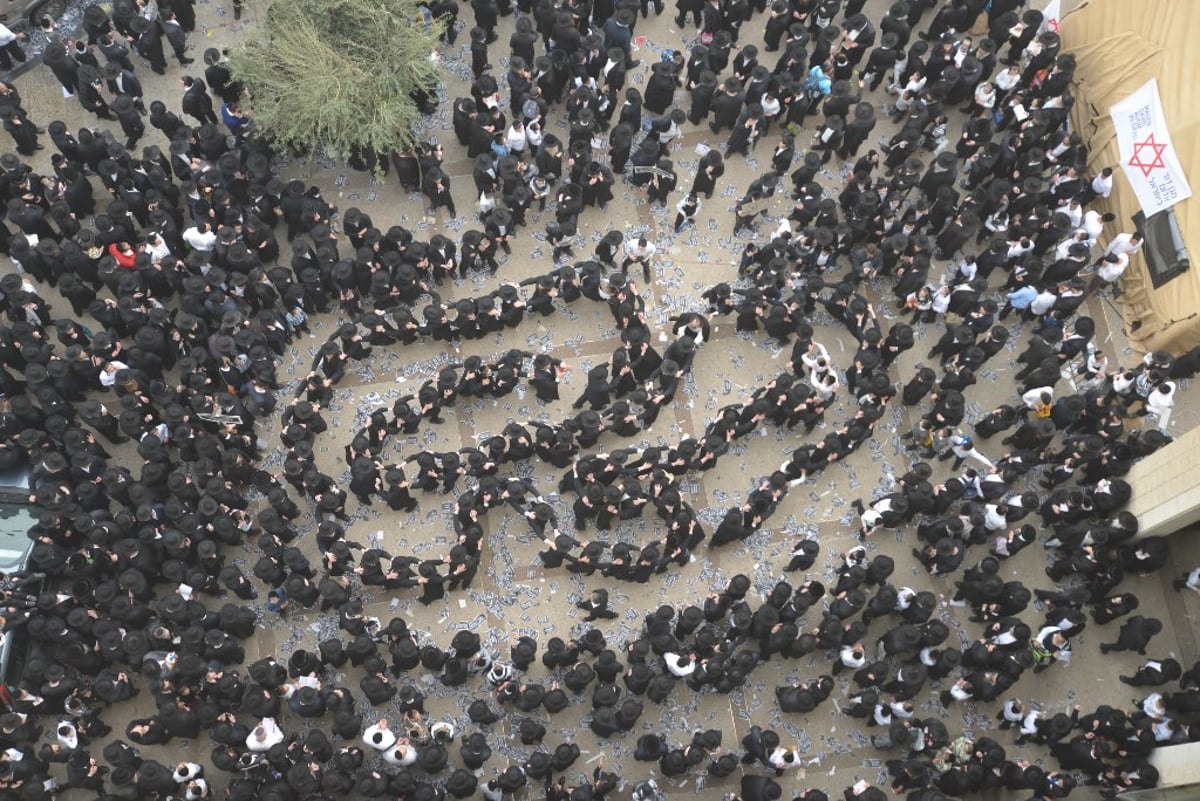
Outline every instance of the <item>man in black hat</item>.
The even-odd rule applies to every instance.
[[[1100,648],[1102,653],[1130,650],[1145,656],[1146,649],[1151,639],[1163,629],[1162,622],[1155,618],[1150,618],[1140,615],[1135,615],[1127,620],[1120,629],[1116,643],[1101,643]]]
[[[187,31],[178,19],[173,8],[168,8],[160,17],[160,22],[164,35],[171,46],[181,66],[186,66],[194,62],[194,59],[186,56],[187,40]]]
[[[115,119],[101,93],[103,83],[98,73],[93,70],[81,70],[78,91],[78,99],[83,108],[95,114],[101,119],[110,120]]]
[[[458,217],[451,191],[451,179],[443,170],[435,168],[428,171],[424,176],[422,189],[430,201],[431,214],[439,208],[445,207],[452,219]]]
[[[598,618],[607,619],[614,619],[618,617],[617,613],[609,608],[609,598],[607,590],[600,588],[591,592],[588,598],[576,603],[576,607],[585,611],[587,615],[582,619],[586,622],[592,622]]]
[[[679,371],[684,374],[691,372],[696,350],[696,341],[690,336],[680,336],[669,345],[663,356],[664,362],[669,360],[678,365]]]
[[[38,141],[38,130],[19,107],[0,105],[0,117],[3,121],[4,128],[12,136],[16,146],[17,152],[23,155],[31,156],[38,150],[45,149]]]
[[[538,399],[543,402],[550,402],[559,399],[558,388],[560,375],[566,371],[567,367],[558,359],[547,354],[539,354],[533,358],[534,374],[528,381],[534,389]]]
[[[564,256],[574,256],[574,252],[571,244],[571,239],[557,222],[551,221],[546,223],[546,241],[553,249],[552,256],[554,261],[557,262]]]
[[[604,50],[606,51],[612,48],[619,48],[625,55],[627,69],[632,69],[641,63],[631,58],[632,30],[636,15],[632,10],[623,8],[603,23],[604,41]]]
[[[216,124],[219,120],[215,117],[213,102],[203,81],[186,74],[180,80],[180,84],[185,88],[181,103],[183,111],[197,120],[201,126],[208,123]]]
[[[133,102],[136,109],[142,114],[146,113],[143,99],[144,95],[144,90],[132,68],[124,68],[118,63],[105,64],[103,71],[107,87],[112,94],[119,96],[128,96]]]
[[[594,410],[602,410],[608,406],[611,401],[611,394],[616,387],[609,379],[609,366],[606,361],[591,368],[588,373],[586,387],[578,399],[572,404],[572,408],[580,410],[586,402]]]
[[[125,39],[114,31],[106,31],[99,39],[97,45],[107,61],[106,67],[114,66],[119,70],[127,71],[132,74],[134,70],[133,64],[129,57],[130,49]]]
[[[734,77],[729,77],[720,86],[721,91],[715,94],[711,102],[711,106],[714,118],[709,126],[714,134],[720,133],[721,129],[734,126],[744,107],[746,98],[741,81]]]
[[[446,587],[448,591],[452,591],[460,587],[465,590],[470,588],[472,582],[479,569],[480,559],[477,549],[472,549],[457,543],[443,559],[449,572],[449,580]]]
[[[595,254],[597,260],[611,268],[616,268],[616,259],[625,236],[620,230],[614,229],[605,233],[600,242],[596,245]]]
[[[601,211],[605,210],[608,204],[613,198],[612,187],[615,181],[612,171],[598,162],[592,160],[587,166],[582,180],[583,200],[585,206],[599,206]]]
[[[446,598],[447,585],[454,575],[467,572],[467,566],[461,563],[454,568],[454,573],[449,575],[443,575],[438,572],[439,561],[424,561],[418,567],[418,575],[415,582],[422,587],[422,594],[418,599],[423,605],[428,606],[434,602]]]
[[[118,95],[114,100],[111,106],[111,110],[115,113],[126,139],[125,146],[131,150],[136,147],[138,140],[145,134],[145,126],[141,119],[142,113],[136,106],[132,98],[126,95]],[[140,214],[144,215],[144,207],[136,209]],[[129,183],[130,188],[133,189],[133,184]]]

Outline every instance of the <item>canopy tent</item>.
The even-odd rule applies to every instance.
[[[1089,174],[1097,174],[1104,166],[1114,167],[1115,189],[1106,204],[1118,216],[1105,237],[1133,229],[1132,216],[1142,209],[1119,164],[1118,144],[1108,108],[1127,97],[1152,78],[1156,78],[1168,128],[1182,168],[1190,177],[1193,165],[1200,165],[1200,63],[1200,47],[1195,36],[1200,28],[1200,3],[1171,0],[1092,0],[1082,3],[1066,0],[1059,29],[1064,48],[1077,56],[1075,103],[1071,113],[1072,128],[1082,136],[1089,149]],[[1200,273],[1188,271],[1155,289],[1143,254],[1134,255],[1122,281],[1123,319],[1141,326],[1128,332],[1131,346],[1140,351],[1167,350],[1178,354],[1200,344]],[[1185,245],[1200,244],[1200,201],[1191,197],[1173,207]]]

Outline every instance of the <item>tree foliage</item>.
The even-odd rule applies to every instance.
[[[262,32],[242,49],[231,54],[231,71],[247,86],[248,96],[243,104],[263,134],[276,142],[328,148],[346,153],[357,147],[371,147],[384,154],[409,143],[421,114],[410,93],[420,89],[433,93],[442,78],[443,66],[431,59],[440,33],[439,23],[431,21],[417,0],[273,0],[266,11]]]

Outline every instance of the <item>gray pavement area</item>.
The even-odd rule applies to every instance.
[[[844,552],[858,544],[852,501],[886,493],[914,460],[899,437],[929,405],[910,408],[889,404],[871,442],[793,490],[765,527],[742,544],[698,549],[689,563],[637,585],[542,568],[536,555],[542,544],[515,514],[498,510],[487,515],[481,572],[471,588],[425,607],[412,591],[355,590],[370,617],[402,616],[422,639],[445,648],[458,630],[475,631],[489,652],[505,657],[513,637],[577,637],[596,627],[617,653],[639,633],[643,617],[659,607],[698,604],[740,572],[753,582],[749,599],[756,607],[779,579],[797,539],[819,539],[821,555],[810,571],[787,575],[794,584],[810,578],[832,586]],[[590,691],[576,697],[563,713],[542,716],[549,751],[562,742],[578,743],[582,756],[567,774],[572,785],[603,759],[624,779],[618,798],[644,778],[656,777],[664,791],[713,799],[737,790],[741,769],[728,779],[706,778],[702,770],[665,780],[656,764],[633,761],[633,746],[641,734],[661,732],[672,746],[687,744],[698,729],[722,729],[725,749],[734,751],[752,724],[772,728],[799,751],[802,767],[780,777],[785,795],[816,787],[837,795],[860,779],[888,788],[884,761],[897,755],[871,747],[872,730],[843,712],[851,687],[848,672],[839,677],[831,700],[807,715],[781,713],[774,689],[827,673],[835,654],[819,651],[797,660],[774,657],[754,670],[744,688],[727,695],[693,692],[681,683],[662,705],[649,702],[634,731],[603,741],[589,731]],[[519,327],[451,350],[441,342],[375,348],[369,359],[354,363],[325,412],[331,428],[317,439],[316,460],[321,471],[348,482],[344,448],[373,409],[389,406],[452,361],[474,354],[493,359],[512,347],[553,354],[568,363],[559,402],[544,404],[523,390],[498,401],[470,399],[446,410],[444,425],[423,424],[417,435],[390,437],[382,459],[398,462],[420,450],[446,451],[475,445],[513,420],[563,420],[592,366],[607,359],[620,335],[606,306],[582,299],[546,317],[527,316]],[[702,292],[717,282],[736,282],[739,251],[747,242],[763,240],[792,203],[781,190],[755,233],[732,234],[733,202],[769,167],[774,135],[761,142],[749,157],[731,156],[713,199],[705,202],[694,227],[673,233],[675,193],[664,210],[619,178],[616,198],[605,211],[586,209],[573,248],[582,258],[609,229],[649,236],[659,247],[651,283],[641,289],[658,348],[664,348],[672,314],[703,309]],[[393,174],[380,180],[348,168],[341,159],[282,157],[273,165],[279,177],[315,183],[341,211],[358,206],[381,228],[402,224],[421,240],[440,232],[455,239],[472,226],[471,167],[450,126],[451,102],[470,91],[466,32],[443,55],[448,71],[438,112],[422,136],[443,143],[460,218],[429,212],[423,196],[402,190]],[[713,339],[702,347],[676,401],[634,441],[605,435],[601,448],[669,445],[702,431],[719,407],[740,401],[786,368],[790,348],[758,334],[737,333],[732,317],[713,318]],[[1142,693],[1117,681],[1144,660],[1131,652],[1100,656],[1099,642],[1112,640],[1121,623],[1089,624],[1071,640],[1074,659],[1037,675],[1028,672],[1009,693],[1049,713],[1106,703],[1128,708]],[[682,478],[685,497],[712,532],[722,515],[805,439],[797,432],[764,427],[735,445],[713,470]],[[349,500],[348,540],[424,558],[445,552],[453,542],[454,497],[421,493],[417,510],[406,514]],[[1200,596],[1174,593],[1169,581],[1195,563],[1197,545],[1180,543],[1173,566],[1156,575],[1128,577],[1120,587],[1139,596],[1141,612],[1165,618],[1167,625],[1151,646],[1151,656],[1175,656],[1187,667],[1199,656],[1194,633]],[[199,74],[205,47],[233,47],[253,33],[265,3],[250,3],[242,20],[235,22],[228,2],[201,0],[188,69],[171,60],[166,77],[154,75],[141,58],[134,58],[149,99],[161,98],[178,114],[184,68]],[[871,555],[887,554],[897,563],[892,583],[934,592],[940,600],[935,616],[951,628],[950,645],[965,648],[982,634],[965,609],[948,606],[956,577],[932,577],[914,560],[915,526],[879,532],[865,543]],[[284,663],[290,653],[338,634],[336,612],[296,608],[284,619],[261,608],[266,588],[260,588],[258,629],[245,643],[247,664],[271,654]],[[953,681],[931,682],[916,700],[918,716],[939,718],[952,734],[993,736],[1012,757],[1053,765],[1044,747],[1014,744],[1016,732],[997,730],[998,703],[941,705],[937,695]],[[543,229],[554,214],[533,210],[495,277],[471,276],[441,289],[448,302],[545,272],[552,264]],[[969,424],[1000,403],[1016,403],[1015,361],[1030,333],[1030,324],[1011,320],[1012,339],[967,392]],[[40,126],[61,118],[71,128],[106,126],[64,97],[49,69],[38,67],[15,80],[30,116]],[[489,692],[480,677],[451,688],[419,669],[406,677],[426,695],[429,719],[453,719],[462,737],[478,729],[467,720],[467,704]],[[628,84],[640,87],[665,48],[687,49],[698,34],[676,30],[669,5],[665,14],[636,22],[638,66]],[[314,314],[311,335],[292,344],[279,367],[281,408],[340,318]],[[511,713],[484,730],[494,754],[479,774],[482,781],[527,758]],[[1039,542],[1002,563],[1001,576],[1048,589],[1049,552]],[[724,144],[703,127],[688,125],[671,150],[684,190],[699,159],[697,147]],[[814,339],[826,345],[838,370],[848,368],[857,343],[821,309],[813,319]],[[562,472],[534,459],[514,469],[539,487],[569,529],[572,499],[554,491]],[[1088,307],[1100,325],[1100,341],[1113,363],[1135,363],[1112,309],[1093,298]],[[917,344],[892,366],[892,380],[906,383],[944,329],[941,323],[916,325]],[[141,750],[168,765],[185,758],[207,764],[213,743],[205,736]],[[617,619],[587,624],[574,604],[598,587],[608,588]],[[128,720],[154,714],[152,695],[144,693],[103,713],[119,737]],[[648,515],[598,535],[610,541],[646,542],[660,523]],[[901,321],[886,284],[871,281],[866,289],[885,325]],[[844,391],[812,437],[822,437],[854,413],[854,398]],[[1197,416],[1184,381],[1170,429],[1176,435],[1195,426]],[[259,432],[269,444],[264,467],[278,473],[284,457],[276,418]],[[306,500],[297,545],[317,565],[316,523]],[[490,55],[502,85],[513,18],[506,17]],[[835,157],[820,174],[820,183],[837,192],[851,167]],[[249,572],[260,553],[251,542],[225,551],[226,559]],[[348,666],[327,673],[322,682],[357,689],[362,670]],[[293,715],[286,707],[278,723],[289,734],[323,724]],[[742,42],[762,42],[762,16],[744,26]],[[115,458],[132,466],[140,462],[132,445],[113,448]],[[560,677],[538,663],[527,679],[547,684]],[[1040,602],[1020,615],[1035,631],[1044,617]],[[366,719],[400,717],[390,705],[371,709],[364,704]],[[867,146],[895,132],[883,115]],[[548,129],[566,135],[562,108],[554,108]],[[41,287],[59,315],[71,309],[53,290]],[[1004,454],[998,438],[978,445],[991,458]],[[49,171],[49,141],[47,150],[28,160],[38,170]],[[207,776],[219,794],[229,778],[210,767]],[[932,462],[935,478],[950,477],[949,462]],[[877,105],[893,100],[881,89],[864,95]],[[888,619],[871,625],[869,641],[887,631]],[[168,144],[152,128],[140,144]],[[865,11],[877,18],[887,6],[872,0]],[[821,615],[815,608],[801,622],[814,629]],[[95,797],[84,790],[67,790],[61,799]],[[1095,788],[1079,786],[1074,797],[1096,797]],[[966,564],[983,557],[985,548],[974,546]],[[962,115],[954,111],[950,132],[957,136]],[[812,117],[796,148],[809,144]],[[686,93],[679,89],[675,102],[686,109]]]

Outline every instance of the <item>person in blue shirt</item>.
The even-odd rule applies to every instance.
[[[507,143],[506,134],[502,132],[498,132],[494,136],[490,149],[495,156],[497,161],[509,155],[510,149]]]
[[[240,137],[245,129],[251,122],[251,117],[240,110],[237,102],[226,102],[221,105],[220,111],[221,119],[226,126],[235,136]]]
[[[798,108],[799,113],[791,121],[802,126],[804,119],[808,114],[815,113],[819,110],[821,100],[830,94],[832,87],[832,80],[824,71],[822,65],[818,64],[811,67],[805,79],[805,93]]]
[[[999,315],[999,319],[1003,320],[1014,310],[1027,313],[1033,301],[1039,294],[1037,288],[1029,284],[1025,284],[1007,294],[1005,305]]]
[[[828,95],[831,91],[832,85],[832,81],[824,71],[823,66],[818,64],[814,66],[809,70],[806,82],[806,87],[810,92],[817,93],[823,96]]]
[[[282,617],[286,617],[289,606],[289,601],[287,591],[281,586],[270,589],[268,595],[268,599],[264,606],[266,610],[277,613]]]
[[[606,20],[603,26],[605,51],[614,48],[619,48],[625,55],[626,69],[632,69],[641,63],[631,58],[632,30],[633,23],[637,15],[629,9],[622,9]]]

